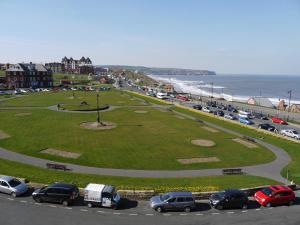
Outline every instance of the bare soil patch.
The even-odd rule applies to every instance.
[[[220,160],[219,158],[215,157],[206,157],[204,158],[197,158],[181,159],[177,159],[178,162],[182,164],[187,164],[200,163],[215,162],[219,162]]]
[[[258,146],[252,143],[245,140],[238,138],[234,138],[236,139],[232,139],[232,140],[241,144],[249,148],[257,148]]]
[[[184,120],[185,119],[187,118],[184,117],[179,115],[175,115],[176,118]]]
[[[49,149],[42,150],[41,153],[46,154],[48,154],[62,157],[67,158],[77,159],[78,158],[82,155],[81,154],[72,152],[64,151],[51,148],[47,148]]]
[[[14,115],[16,116],[28,116],[33,114],[31,113],[27,112],[29,113],[20,113]]]
[[[144,114],[149,112],[147,111],[135,111],[135,113],[137,113]]]
[[[80,127],[85,129],[100,130],[106,130],[113,129],[117,127],[117,124],[110,122],[103,122],[105,121],[101,122],[101,124],[100,124],[96,122],[84,122],[80,124]]]
[[[191,143],[195,145],[206,147],[211,147],[215,146],[215,142],[211,141],[212,140],[200,139],[195,139],[197,140],[192,140]]]
[[[202,128],[210,132],[215,133],[219,132],[219,130],[206,126],[203,126]]]
[[[4,132],[0,130],[0,140],[10,138],[11,136]]]

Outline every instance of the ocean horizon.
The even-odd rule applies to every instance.
[[[204,96],[210,96],[212,95],[217,98],[222,97],[230,101],[238,101],[245,102],[250,98],[259,96],[268,98],[274,105],[278,104],[280,100],[284,100],[288,103],[290,89],[292,93],[291,103],[300,104],[300,76],[294,75],[277,75],[231,74],[219,74],[217,75],[205,75],[201,76],[197,75],[148,75],[152,78],[159,81],[170,83],[174,86],[176,90],[192,94]]]

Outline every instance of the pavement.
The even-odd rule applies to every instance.
[[[197,202],[198,206],[196,210],[190,213],[178,212],[174,212],[158,213],[151,209],[148,202],[144,201],[136,202],[127,202],[127,205],[119,210],[115,210],[104,208],[89,208],[79,203],[71,206],[65,207],[59,204],[43,203],[38,203],[34,202],[30,195],[26,197],[12,198],[8,195],[0,194],[0,209],[1,213],[0,220],[0,225],[51,225],[55,224],[66,225],[92,225],[96,224],[111,225],[169,225],[219,225],[236,225],[240,224],[247,225],[266,225],[273,224],[280,225],[282,224],[295,225],[300,223],[299,210],[300,210],[299,193],[295,193],[298,197],[295,205],[289,206],[279,206],[267,208],[261,207],[254,201],[250,199],[250,207],[247,209],[235,209],[219,210],[213,209],[209,206],[208,202],[204,200]]]

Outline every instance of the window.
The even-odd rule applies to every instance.
[[[4,187],[8,187],[8,184],[4,181],[0,181],[0,185]]]
[[[178,197],[177,200],[177,202],[185,202],[185,198],[181,197]]]
[[[176,198],[172,198],[168,200],[169,203],[174,202],[175,202]]]

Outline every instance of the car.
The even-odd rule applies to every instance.
[[[223,105],[218,105],[218,107],[216,108],[223,110],[227,110],[227,107]]]
[[[250,119],[242,117],[239,117],[239,122],[247,125],[251,125],[254,124],[253,121],[250,120]]]
[[[267,123],[263,123],[265,124],[259,124],[258,128],[261,129],[267,130],[272,132],[276,132],[276,128],[273,126]]]
[[[189,212],[197,207],[196,206],[195,200],[191,192],[170,192],[162,195],[156,196],[155,196],[150,199],[150,207],[158,212],[169,211],[177,211],[182,210],[186,212]]]
[[[207,105],[208,106],[213,107],[217,107],[217,106],[215,101],[210,101],[206,103]]]
[[[284,136],[290,137],[293,138],[300,140],[300,135],[296,130],[292,129],[287,129],[285,130],[281,130],[280,133],[281,134]]]
[[[233,189],[229,189],[231,190],[226,190],[215,193],[211,195],[209,199],[210,205],[214,208],[221,210],[227,208],[248,208],[248,202],[249,204],[248,196],[243,192],[239,190]]]
[[[198,110],[202,110],[202,106],[200,105],[194,105],[193,108]]]
[[[214,112],[214,116],[215,115],[223,117],[224,116],[224,112],[221,110],[217,110]]]
[[[268,120],[268,117],[265,115],[261,113],[254,113],[254,118],[260,119],[263,120]]]
[[[236,117],[232,114],[225,114],[224,117],[226,119],[232,120],[236,120]]]
[[[32,194],[33,199],[37,202],[39,203],[44,202],[61,203],[65,206],[67,206],[73,203],[79,196],[79,192],[78,188],[74,185],[70,184],[58,183],[56,183],[51,185],[43,187],[43,188],[35,190]]]
[[[0,179],[0,192],[4,193],[9,194],[13,197],[21,196],[21,195],[26,193],[28,191],[28,187],[27,184],[26,184],[20,180],[14,177],[8,176],[1,176]]]
[[[202,110],[203,112],[212,113],[212,110],[208,107],[203,107]]]
[[[295,201],[296,199],[295,194],[292,189],[286,186],[280,185],[273,185],[275,186],[270,186],[259,191],[254,194],[254,199],[261,205],[265,207],[270,207],[274,205],[282,205],[287,204],[292,205]]]
[[[188,97],[187,97],[183,95],[177,95],[176,98],[183,101],[188,101],[189,100]]]
[[[284,125],[288,125],[288,123],[282,119],[277,117],[274,117],[271,119],[273,123],[276,123]]]

